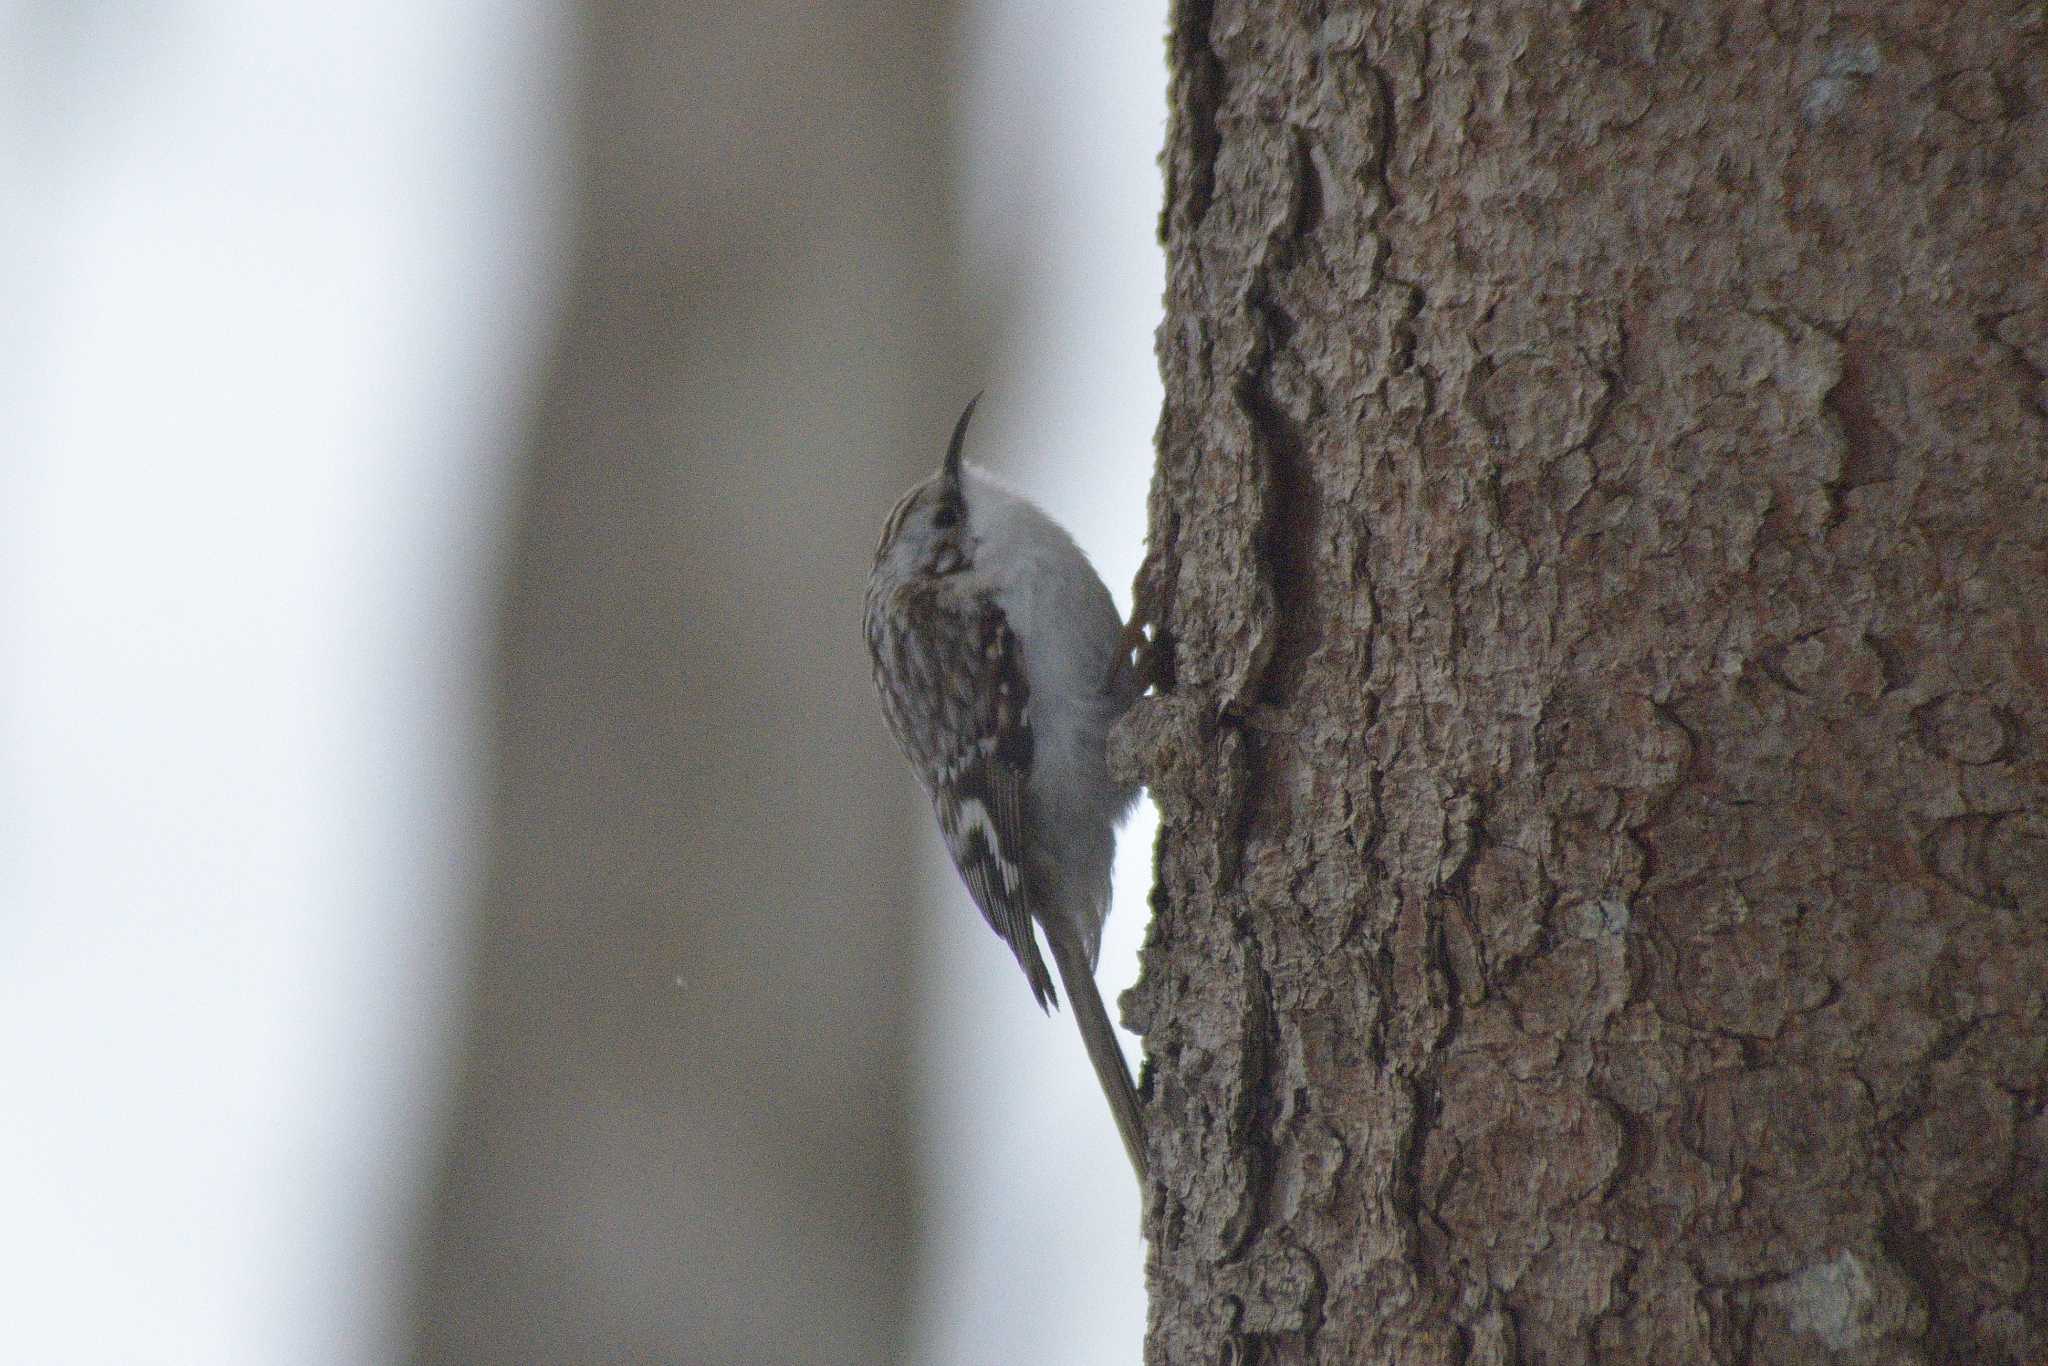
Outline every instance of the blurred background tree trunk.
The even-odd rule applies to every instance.
[[[882,1362],[903,1357],[913,1254],[908,1075],[917,800],[873,715],[857,605],[881,515],[944,435],[927,398],[971,387],[954,318],[947,141],[950,7],[918,3],[717,5],[592,0],[582,8],[575,245],[559,338],[534,418],[500,650],[488,879],[471,976],[469,1044],[423,1256],[416,1355],[429,1362]]]
[[[2048,914],[2048,392],[2048,39],[2039,5],[1566,7],[1403,0],[1359,9],[1180,2],[1174,14],[1167,192],[1168,314],[1158,340],[1167,393],[1147,571],[1178,676],[1121,734],[1163,810],[1157,919],[1129,1011],[1151,1058],[1151,1362],[2040,1361],[2048,1351]]]

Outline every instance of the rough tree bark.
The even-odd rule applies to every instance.
[[[2048,625],[2048,14],[2039,3],[1694,5],[1180,2],[1172,22],[1163,419],[1147,571],[1175,678],[1117,737],[1163,808],[1155,925],[1127,1012],[1146,1035],[1154,1165],[1149,1362],[2040,1361],[2048,1354]]]

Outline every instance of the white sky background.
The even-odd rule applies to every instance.
[[[0,0],[0,656],[0,1210],[0,1302],[7,1358],[49,1366],[380,1362],[398,1358],[401,1257],[453,1021],[445,1016],[470,892],[479,678],[523,376],[543,341],[555,251],[562,0],[364,0],[348,5],[202,0],[171,5]],[[1154,236],[1164,103],[1163,6],[982,0],[964,34],[969,308],[1000,333],[974,438],[976,455],[1031,492],[1074,531],[1125,608],[1140,553],[1159,387],[1151,350],[1163,272]],[[1044,1017],[935,849],[924,1148],[943,1184],[932,1206],[918,1345],[925,1366],[1019,1360],[1130,1363],[1144,1326],[1137,1192],[1068,1016]],[[1153,833],[1148,805],[1125,831],[1100,980],[1110,1001],[1135,978]]]
[[[1166,94],[1164,0],[1109,4],[1085,0],[983,0],[969,11],[959,157],[966,207],[969,319],[999,330],[970,452],[1035,498],[1072,531],[1128,614],[1131,582],[1140,561],[1161,387],[1152,350],[1165,273],[1156,235]],[[1123,1366],[1140,1358],[1145,1309],[1138,1190],[1070,1017],[1041,1015],[1010,955],[988,932],[935,843],[930,858],[938,897],[931,929],[930,1017],[944,1024],[925,1057],[923,1144],[940,1184],[927,1227],[918,1346],[924,1366],[1016,1361]],[[1124,829],[1098,981],[1114,1018],[1117,996],[1136,979],[1156,821],[1148,799]]]
[[[211,0],[169,5],[0,3],[0,292],[8,320],[0,338],[0,945],[0,1291],[8,1360],[41,1363],[309,1363],[396,1360],[402,1245],[447,1041],[446,994],[467,903],[479,645],[520,385],[542,327],[557,18],[547,0],[371,0],[342,6]]]

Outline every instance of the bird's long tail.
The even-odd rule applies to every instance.
[[[1067,935],[1048,933],[1046,937],[1087,1053],[1109,1105],[1127,1153],[1142,1186],[1147,1176],[1147,1162],[1142,1119],[1135,1085],[1094,979],[1093,969],[1084,950]]]

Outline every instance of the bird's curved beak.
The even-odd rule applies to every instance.
[[[944,480],[956,486],[960,481],[962,457],[966,432],[973,414],[982,394],[978,393],[968,403],[957,422],[950,439],[940,473]]]

